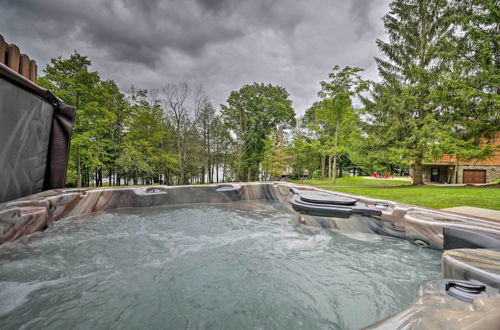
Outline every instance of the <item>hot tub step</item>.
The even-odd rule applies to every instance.
[[[315,216],[334,217],[348,218],[351,214],[358,214],[368,216],[380,216],[382,212],[378,209],[367,205],[354,199],[320,192],[307,191],[303,191],[295,189],[291,189],[293,195],[290,201],[294,210],[298,212]]]

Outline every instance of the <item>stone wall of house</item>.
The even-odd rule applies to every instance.
[[[432,168],[438,167],[440,171],[438,183],[439,182],[441,183],[446,181],[450,178],[447,176],[451,175],[449,172],[448,166],[440,165],[424,165],[423,173],[422,177],[424,182],[431,182],[431,176]]]
[[[486,170],[486,183],[489,183],[500,179],[500,165],[459,165],[458,168],[458,183],[463,183],[463,169],[480,170]]]

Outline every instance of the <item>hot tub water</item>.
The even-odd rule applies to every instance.
[[[256,328],[305,329],[338,328],[356,329],[371,324],[400,310],[412,302],[418,284],[426,280],[441,278],[440,252],[411,245],[404,241],[372,234],[348,233],[303,226],[297,220],[297,214],[283,211],[276,202],[237,202],[228,204],[198,205],[116,210],[94,216],[64,220],[25,241],[6,244],[0,247],[0,328],[86,329],[95,328],[145,329],[169,328],[252,329]]]

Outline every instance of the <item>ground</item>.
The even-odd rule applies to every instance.
[[[367,177],[342,177],[337,179],[335,185],[332,185],[331,179],[315,180],[303,180],[291,181],[297,183],[301,183],[318,186],[324,187],[335,186],[335,187],[342,186],[382,186],[407,185],[411,185],[411,182],[405,177],[396,177],[393,179],[374,179]]]
[[[371,179],[360,177],[347,177],[337,179],[337,183],[333,186],[330,180],[314,180],[292,181],[295,183],[301,183],[314,186],[323,189],[377,198],[415,205],[440,209],[461,206],[469,206],[496,210],[500,210],[500,189],[492,187],[459,187],[409,186],[410,182],[396,178],[392,180],[376,179]]]

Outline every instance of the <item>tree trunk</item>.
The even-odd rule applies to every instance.
[[[206,153],[208,154],[207,161],[208,178],[208,183],[213,183],[212,168],[212,166],[209,151]]]
[[[332,183],[334,184],[336,183],[337,169],[337,155],[338,137],[338,133],[340,124],[340,120],[337,120],[335,130],[334,144],[333,163],[333,168],[332,173],[333,171]]]
[[[184,177],[184,172],[183,157],[182,146],[179,135],[179,131],[178,130],[178,135],[177,146],[178,150],[179,168],[179,180],[178,184],[180,184],[184,183],[185,178]]]
[[[332,183],[334,184],[336,183],[337,171],[337,152],[335,151],[333,155],[333,159],[332,174]]]
[[[320,155],[321,159],[321,179],[325,179],[325,171],[326,159],[325,155],[321,154],[323,155]]]
[[[226,159],[227,159],[225,155],[223,158],[223,169],[222,178],[222,182],[226,182],[227,180],[227,170]]]
[[[219,164],[217,161],[216,166],[216,182],[219,183]]]
[[[81,165],[80,156],[78,156],[77,173],[77,187],[82,187],[82,176]]]
[[[423,180],[422,175],[423,172],[422,157],[418,157],[415,161],[414,166],[413,176],[413,180],[412,184],[415,185],[419,185],[423,184]]]
[[[240,154],[238,157],[238,164],[236,174],[236,181],[239,182],[241,181],[240,174],[241,176],[241,158],[242,158]]]
[[[454,184],[458,183],[457,180],[458,162],[458,157],[457,157],[455,162],[455,166],[453,168],[452,174],[451,183]]]
[[[328,158],[328,178],[331,178],[332,176],[332,158],[330,155]]]

